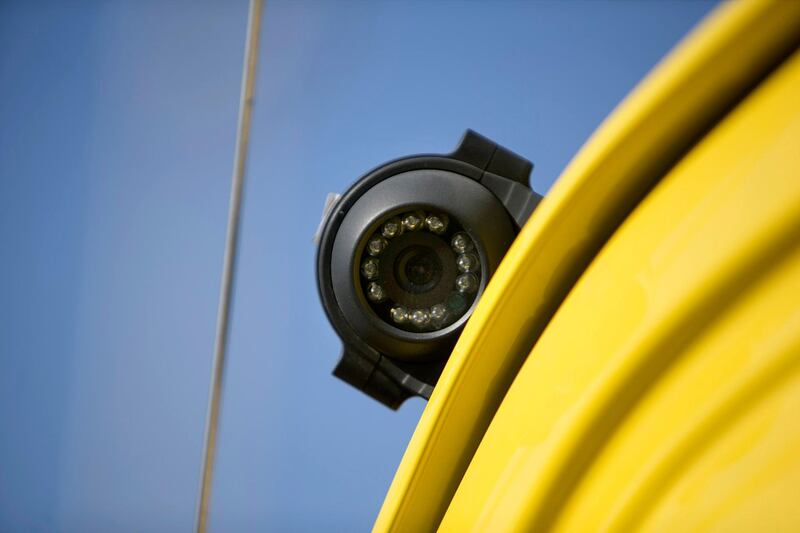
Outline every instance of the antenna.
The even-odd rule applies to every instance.
[[[237,134],[234,159],[221,284],[217,320],[216,334],[207,413],[200,490],[196,512],[196,533],[205,533],[207,525],[221,403],[230,324],[230,314],[234,283],[244,181],[248,150],[256,71],[263,4],[263,0],[250,0],[240,99]]]

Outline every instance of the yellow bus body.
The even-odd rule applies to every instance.
[[[646,529],[800,530],[800,343],[800,54],[800,1],[735,1],[720,7],[651,73],[608,119],[573,160],[521,232],[491,282],[453,352],[406,450],[373,531],[582,531]]]

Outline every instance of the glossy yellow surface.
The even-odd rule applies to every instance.
[[[538,336],[598,250],[651,187],[701,133],[707,129],[789,50],[800,36],[800,2],[744,2],[724,5],[665,60],[606,121],[566,170],[523,229],[492,280],[452,354],[404,456],[375,525],[374,531],[424,531],[436,528],[502,398]]]
[[[795,54],[738,106],[683,159],[639,205],[601,251],[564,302],[533,349],[508,392],[477,451],[442,522],[440,531],[697,531],[800,531],[800,53]]]

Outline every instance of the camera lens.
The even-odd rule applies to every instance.
[[[437,331],[448,326],[460,318],[476,298],[480,284],[479,277],[481,266],[474,242],[454,217],[444,213],[415,209],[385,217],[366,238],[366,243],[361,251],[360,270],[361,288],[371,309],[384,322],[402,330],[416,333]]]
[[[416,245],[409,247],[402,251],[394,265],[394,272],[400,286],[406,291],[417,294],[427,292],[440,281],[442,274],[442,264],[432,248]]]

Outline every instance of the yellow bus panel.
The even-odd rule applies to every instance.
[[[800,252],[800,53],[795,54],[736,108],[683,159],[640,204],[602,250],[564,302],[524,363],[481,443],[441,524],[440,531],[671,531],[692,530],[763,531],[800,531]]]
[[[770,1],[727,2],[676,48],[606,121],[567,168],[518,236],[493,278],[453,352],[416,429],[381,509],[373,531],[430,531],[437,527],[472,457],[509,386],[534,343],[585,268],[635,206],[689,148],[792,50],[800,39],[800,2]]]

